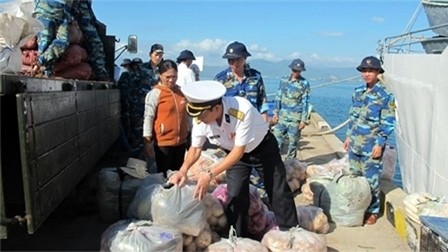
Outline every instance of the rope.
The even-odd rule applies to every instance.
[[[319,88],[332,85],[335,84],[337,84],[341,82],[350,81],[359,78],[359,76],[352,76],[354,77],[349,77],[344,79],[338,80],[333,81],[325,83],[318,85],[311,86],[311,89]],[[277,95],[276,94],[276,92],[272,93],[267,94],[268,97]]]
[[[320,136],[330,134],[332,134],[342,128],[347,125],[350,119],[348,119],[342,123],[334,128],[333,128],[330,130],[322,132],[317,132],[306,134],[303,135],[306,136]]]
[[[330,134],[332,134],[342,128],[348,124],[349,120],[348,118],[346,121],[335,127],[330,130],[322,132],[317,132],[306,134],[303,135],[305,136],[320,136]],[[346,78],[339,80],[333,81],[325,83],[319,85],[311,86],[312,89],[324,87],[340,83],[341,82],[350,81],[359,78],[359,76],[354,76]],[[267,96],[275,96],[276,93],[269,93],[271,94],[267,94]],[[381,75],[380,77],[380,81],[383,82],[385,82],[384,81]]]

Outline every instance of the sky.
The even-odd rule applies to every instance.
[[[138,35],[138,54],[123,53],[118,61],[125,57],[130,58],[139,57],[148,62],[148,53],[152,44],[159,43],[165,47],[165,59],[176,59],[182,50],[189,49],[197,56],[204,56],[204,65],[217,66],[226,66],[226,61],[222,57],[228,44],[235,41],[244,43],[252,55],[248,60],[259,59],[275,62],[300,58],[309,66],[354,67],[367,55],[377,55],[378,41],[387,37],[402,34],[420,5],[420,0],[226,0],[92,0],[92,6],[97,19],[107,26],[107,34],[116,36],[119,41],[116,45],[117,49],[127,42],[128,35]],[[426,28],[428,22],[422,8],[411,30]],[[19,1],[23,0],[0,0],[0,2]]]
[[[107,34],[116,36],[121,42],[117,44],[117,48],[127,41],[127,36],[133,34],[138,36],[139,50],[137,54],[124,53],[123,57],[140,57],[147,62],[150,45],[160,42],[165,48],[165,59],[176,59],[182,50],[189,49],[197,56],[204,56],[204,64],[213,66],[226,65],[226,61],[222,57],[228,44],[237,41],[244,43],[252,55],[249,59],[262,59],[274,62],[299,58],[311,65],[351,67],[356,66],[365,56],[375,55],[379,40],[403,33],[420,4],[419,0],[278,0],[230,0],[226,1],[210,0],[181,1],[159,0],[93,0],[93,9],[98,20],[107,25]],[[428,24],[422,8],[421,13],[413,26],[413,30],[424,27]]]

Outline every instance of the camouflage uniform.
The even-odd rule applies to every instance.
[[[146,75],[147,75],[149,79],[149,83],[150,87],[152,87],[158,84],[160,78],[159,69],[158,67],[153,68],[151,64],[151,62],[146,62],[141,65],[141,68],[147,72]]]
[[[145,99],[146,95],[151,89],[149,82],[149,76],[147,71],[141,68],[140,64],[133,63],[131,65],[132,73],[129,84],[129,96],[127,99],[129,103],[129,113],[130,127],[129,129],[131,148],[133,148],[137,156],[143,149],[143,122],[145,103]]]
[[[232,72],[230,68],[228,68],[217,74],[214,79],[222,83],[227,89],[225,96],[239,96],[244,97],[250,101],[254,107],[258,109],[260,113],[264,113],[268,111],[268,106],[266,96],[266,92],[263,80],[260,72],[252,68],[246,63],[244,73],[245,73],[245,77],[241,83],[237,79]]]
[[[89,62],[92,67],[95,74],[95,79],[108,79],[108,73],[106,69],[105,56],[104,48],[103,43],[98,33],[96,26],[97,21],[91,6],[91,0],[74,0],[72,12],[76,19],[80,28],[84,35],[86,48],[88,52],[89,58]]]
[[[123,130],[124,139],[124,143],[127,148],[129,148],[130,132],[131,127],[130,118],[130,88],[132,81],[132,75],[133,75],[132,71],[127,70],[121,73],[120,77],[118,81],[118,86],[120,90],[121,113],[121,119]]]
[[[39,65],[44,66],[46,75],[52,75],[52,65],[61,58],[63,54],[69,45],[70,41],[69,34],[69,26],[73,19],[77,21],[80,29],[83,33],[85,40],[85,48],[87,49],[89,57],[89,62],[94,71],[96,79],[107,79],[108,75],[105,64],[105,56],[103,44],[99,36],[95,25],[96,19],[91,6],[91,0],[35,0],[35,7],[33,16],[42,22],[46,28],[38,33],[38,50],[39,54],[38,61]]]
[[[221,82],[227,88],[226,92],[224,96],[237,96],[244,97],[251,102],[252,105],[261,113],[267,113],[269,108],[267,101],[265,88],[263,80],[260,72],[254,69],[250,68],[249,64],[246,63],[244,73],[245,73],[245,77],[241,83],[237,79],[231,70],[230,67],[222,71],[215,76],[214,80]],[[252,169],[250,178],[252,183],[257,187],[261,198],[266,198],[267,196],[262,182],[256,169]]]
[[[373,146],[377,145],[381,146],[384,150],[387,139],[394,129],[395,125],[395,101],[393,95],[378,83],[374,85],[370,91],[367,90],[367,85],[363,85],[355,89],[352,98],[353,103],[349,113],[350,119],[346,136],[350,138],[349,156],[350,168],[352,170],[362,171],[369,182],[372,192],[372,202],[366,212],[371,213],[378,214],[380,206],[379,193],[379,189],[380,175],[382,171],[382,157],[375,159],[371,158]]]
[[[63,54],[69,45],[69,24],[71,19],[70,15],[71,1],[57,0],[35,0],[35,6],[33,16],[40,21],[41,21],[45,28],[37,34],[38,50],[39,55],[37,60],[39,65],[45,67],[45,72],[48,76],[52,74],[52,65],[61,58]]]
[[[289,141],[287,156],[287,158],[295,158],[297,150],[301,132],[299,129],[299,123],[307,121],[308,117],[310,87],[309,83],[305,78],[301,77],[298,79],[292,80],[290,76],[288,76],[281,79],[278,91],[276,95],[274,109],[274,113],[278,115],[279,119],[278,123],[274,126],[273,131],[279,145],[280,151],[284,140],[285,134],[287,134]]]

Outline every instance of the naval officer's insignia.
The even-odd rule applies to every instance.
[[[239,120],[244,120],[245,114],[241,111],[238,110],[234,108],[230,108],[228,111],[228,115],[229,114],[234,117],[238,119]]]

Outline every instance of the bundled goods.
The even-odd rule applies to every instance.
[[[55,73],[56,74],[62,71],[67,68],[75,66],[83,62],[87,62],[88,55],[86,50],[80,46],[76,44],[71,44],[66,50],[60,59],[55,65],[53,69]]]
[[[212,231],[208,225],[206,225],[204,229],[196,236],[194,236],[183,234],[183,251],[188,252],[204,251],[205,250],[213,243],[220,240],[219,236],[216,232]]]
[[[185,185],[181,187],[176,185],[168,189],[163,188],[153,192],[151,206],[151,213],[154,223],[160,225],[176,227],[184,234],[195,236],[198,236],[207,224],[205,209],[204,204],[196,198],[192,197],[195,189],[195,185]]]
[[[334,159],[327,163],[322,165],[309,165],[306,170],[306,172],[308,176],[321,175],[326,175],[333,176],[342,172],[348,172],[349,170],[348,154],[346,154],[343,158],[339,159]]]
[[[297,206],[296,208],[298,217],[299,225],[303,228],[309,231],[318,233],[322,234],[326,234],[328,232],[330,225],[329,227],[328,219],[321,208],[314,206]]]
[[[226,206],[228,198],[227,191],[227,184],[220,184],[214,189],[212,193],[213,197],[219,200],[223,205],[224,206]]]
[[[284,161],[284,165],[286,170],[286,179],[289,186],[293,192],[294,192],[299,189],[300,189],[301,185],[306,178],[306,172],[307,164],[303,162],[300,162],[298,159],[294,158],[292,159],[288,159]]]
[[[33,66],[37,61],[38,56],[37,45],[37,38],[38,37],[34,36],[26,42],[26,44],[21,47],[22,57],[22,68],[21,72],[25,75],[29,75],[32,71]]]
[[[266,232],[272,229],[276,229],[278,226],[276,221],[275,216],[272,211],[269,211],[268,207],[264,204],[259,195],[256,187],[250,184],[249,195],[250,203],[248,211],[248,218],[247,223],[248,227],[248,231],[253,237],[257,239],[261,239]]]
[[[256,238],[261,238],[268,231],[272,229],[278,228],[275,216],[272,211],[269,211],[268,207],[264,204],[259,195],[257,187],[253,185],[249,185],[249,204],[247,224],[248,226],[248,231],[252,236]],[[227,184],[221,184],[212,192],[212,196],[219,200],[226,207],[228,197],[227,192]]]
[[[406,216],[412,221],[420,225],[419,217],[423,215],[430,216],[444,217],[448,217],[448,203],[427,193],[414,193],[406,196],[403,201],[405,208]]]
[[[221,233],[227,229],[227,218],[225,214],[224,208],[221,202],[211,194],[210,193],[206,193],[203,200],[207,219],[207,223],[209,224],[211,230],[217,232],[217,233]]]
[[[202,151],[200,157],[197,162],[192,165],[188,171],[187,176],[194,179],[194,177],[202,173],[206,173],[209,170],[217,166],[224,159],[227,154],[221,149],[208,149]],[[213,191],[217,185],[223,183],[225,180],[225,173],[223,172],[215,177],[215,179],[211,181],[209,187],[210,191]]]
[[[153,195],[157,193],[158,191],[163,189],[162,184],[164,183],[164,179],[157,178],[157,176],[148,176],[143,180],[136,193],[134,198],[130,204],[127,211],[127,216],[130,218],[134,218],[142,220],[153,220],[151,213],[151,206]]]
[[[75,44],[79,45],[83,44],[84,40],[84,36],[76,20],[72,20],[69,25],[69,37],[70,43],[71,45]]]
[[[272,230],[265,234],[261,242],[263,245],[273,252],[301,252],[299,251],[308,252],[323,252],[327,251],[325,235],[321,234],[317,234],[306,230],[301,228],[292,228],[288,231]]]
[[[308,205],[313,204],[313,200],[314,196],[313,192],[311,189],[311,182],[309,177],[303,185],[302,184],[301,190],[303,197],[303,198],[305,201],[305,205]]]
[[[266,247],[258,241],[247,238],[242,238],[237,236],[235,229],[231,226],[229,233],[229,239],[223,239],[210,245],[206,251],[211,252],[232,252],[236,251],[255,252],[266,252],[268,251]]]
[[[416,251],[421,250],[427,250],[427,248],[419,248],[422,238],[422,233],[421,233],[424,228],[420,220],[420,216],[448,217],[448,203],[443,200],[433,196],[433,195],[426,193],[414,193],[406,196],[403,200],[406,216],[405,223],[406,221],[406,234],[408,245]]]
[[[88,80],[92,76],[93,70],[91,66],[86,62],[88,58],[87,51],[80,46],[75,44],[71,44],[64,53],[58,62],[55,63],[53,71],[55,76],[70,79]]]
[[[372,196],[370,186],[366,178],[360,174],[341,173],[335,176],[322,175],[310,177],[310,187],[313,193],[313,205],[321,207],[329,219],[338,225],[345,226],[363,226],[364,214],[371,201]]]
[[[8,73],[15,74],[22,71],[22,59],[24,56],[26,60],[32,60],[36,53],[31,52],[23,54],[21,48],[30,48],[27,50],[35,50],[34,41],[29,41],[35,37],[36,33],[43,29],[43,25],[32,16],[34,6],[28,2],[22,1],[14,1],[9,4],[1,6],[3,11],[0,14],[0,73]],[[30,70],[31,66],[25,65],[24,70]]]
[[[179,230],[169,227],[155,225],[149,221],[139,220],[120,220],[107,228],[102,234],[101,239],[101,246],[100,251],[127,251],[131,252],[162,251],[175,251],[182,252],[183,237]]]
[[[110,168],[104,168],[100,170],[98,177],[98,184],[97,197],[100,217],[103,221],[110,222],[116,221],[124,217],[130,204],[133,200],[136,193],[143,180],[130,176],[117,167],[112,167]],[[154,174],[153,177],[162,181],[163,176]]]

